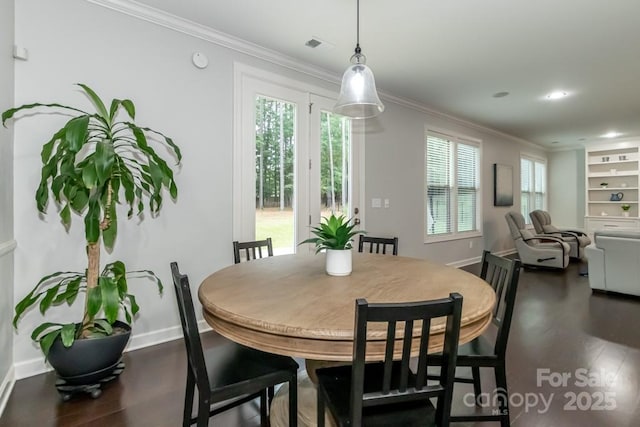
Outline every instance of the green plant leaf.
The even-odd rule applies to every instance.
[[[45,322],[40,325],[33,330],[31,335],[31,339],[35,341],[39,341],[40,340],[40,336],[44,331],[53,327],[57,327],[59,330],[63,325],[59,323],[49,322]]]
[[[131,312],[134,316],[139,311],[139,307],[137,303],[134,295],[130,294],[128,294],[127,297],[129,300],[131,308]],[[128,320],[129,322],[131,321],[129,320]]]
[[[81,212],[87,206],[89,199],[88,192],[85,188],[76,186],[77,191],[76,191],[74,196],[71,201],[71,206],[75,212]]]
[[[99,286],[102,297],[102,306],[106,318],[109,323],[113,323],[117,319],[119,308],[119,295],[116,281],[113,278],[102,276],[99,279]]]
[[[121,101],[118,99],[113,99],[111,103],[110,109],[109,112],[109,118],[110,122],[113,122],[113,118],[114,119],[121,104]]]
[[[74,301],[76,296],[79,291],[80,283],[83,280],[84,276],[78,276],[74,277],[73,276],[63,279],[62,283],[66,284],[65,291],[58,293],[53,301],[53,305],[59,304],[66,301],[70,305]]]
[[[39,308],[41,313],[44,314],[51,305],[55,297],[58,293],[62,284],[60,283],[48,289],[45,294],[44,298],[41,299]]]
[[[89,190],[95,188],[98,182],[97,171],[96,173],[95,163],[91,162],[85,165],[82,170],[82,178],[85,185]]]
[[[70,212],[70,206],[68,202],[61,211],[60,213],[60,217],[64,225],[69,225],[71,221]]]
[[[41,160],[44,165],[49,159],[51,155],[55,142],[62,139],[66,132],[66,127],[64,127],[54,134],[50,141],[44,144],[41,151]]]
[[[318,237],[305,240],[299,244],[308,243],[314,243],[316,246],[316,253],[324,249],[350,249],[352,245],[351,241],[356,234],[365,234],[365,231],[353,231],[355,224],[349,219],[342,215],[338,217],[332,214],[329,218],[323,217],[319,225],[311,228],[311,233]]]
[[[48,202],[49,195],[47,185],[46,187],[46,182],[41,182],[36,192],[35,199],[36,199],[37,207],[38,211],[43,213],[46,211],[46,207]]]
[[[61,335],[61,339],[64,347],[69,348],[73,343],[75,339],[76,328],[76,324],[65,324],[60,331]]]
[[[87,312],[89,316],[93,318],[100,310],[102,306],[102,297],[100,287],[93,288],[87,288]]]
[[[57,337],[61,334],[61,329],[57,329],[48,333],[45,335],[43,335],[39,341],[40,346],[42,351],[45,356],[45,361],[47,357],[48,359],[48,354],[52,345]]]
[[[105,122],[109,122],[109,115],[107,112],[105,105],[98,95],[89,87],[87,85],[80,83],[76,84],[81,87],[89,97],[96,109],[98,113],[105,121]]]
[[[88,211],[85,217],[85,233],[87,242],[92,243],[96,243],[100,236],[100,215],[101,211],[99,203],[95,200],[90,200],[88,205],[89,207]]]
[[[78,153],[88,138],[88,132],[89,116],[85,115],[71,119],[65,126],[65,140],[67,143],[71,152]]]
[[[135,107],[132,101],[128,99],[125,99],[121,101],[122,105],[127,112],[127,113],[132,120],[135,120]]]
[[[42,107],[47,108],[60,108],[75,111],[84,114],[89,114],[82,110],[72,107],[67,106],[60,104],[54,103],[48,104],[36,103],[31,104],[26,104],[19,107],[13,108],[7,110],[2,113],[2,123],[6,128],[6,121],[14,116],[18,112],[24,110]]]
[[[111,176],[115,156],[112,144],[106,140],[96,142],[96,148],[94,162],[95,160],[95,169],[98,181],[99,184],[104,184]]]
[[[94,322],[96,329],[101,329],[106,335],[110,335],[113,333],[113,329],[110,323],[107,321],[103,319],[96,319]]]

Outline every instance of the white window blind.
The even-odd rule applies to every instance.
[[[536,209],[546,210],[546,164],[543,160],[530,158],[522,155],[521,160],[521,212],[527,224],[531,223],[529,213]]]
[[[468,145],[461,143],[458,146],[457,171],[458,215],[458,232],[474,231],[478,229],[476,222],[477,204],[479,185],[478,179],[479,151],[477,146]]]
[[[426,240],[453,238],[458,238],[460,233],[479,232],[479,173],[480,151],[479,144],[437,133],[427,132],[425,155],[426,179]]]

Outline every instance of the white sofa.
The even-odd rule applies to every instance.
[[[588,260],[589,276],[589,282],[592,289],[597,290],[609,291],[640,296],[640,231],[628,230],[618,230],[616,231],[596,231],[594,235],[594,242],[585,248],[585,253]]]

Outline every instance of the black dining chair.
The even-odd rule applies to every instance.
[[[183,331],[188,363],[186,389],[183,416],[183,427],[195,424],[199,427],[206,427],[210,417],[247,402],[259,398],[260,402],[261,426],[268,426],[268,390],[279,384],[289,382],[289,426],[297,426],[297,376],[298,364],[291,358],[258,351],[225,339],[223,343],[203,351],[197,324],[188,277],[180,273],[176,262],[171,262],[171,268]],[[194,393],[197,388],[198,394],[198,403],[196,417],[192,416]]]
[[[265,248],[266,246],[267,256],[273,256],[272,240],[270,237],[264,240],[242,242],[236,241],[233,242],[234,254],[234,263],[237,264],[241,262],[241,251],[245,251],[245,259],[248,261],[258,259],[263,257],[263,248]]]
[[[496,303],[492,315],[492,323],[497,327],[495,340],[489,338],[485,335],[481,335],[470,342],[461,346],[458,351],[457,367],[471,367],[472,378],[455,377],[455,382],[472,383],[477,405],[482,392],[480,376],[480,368],[490,368],[494,369],[496,384],[496,396],[498,403],[498,411],[494,413],[479,413],[463,416],[451,415],[451,422],[482,421],[499,421],[502,427],[510,426],[509,408],[508,404],[509,398],[506,374],[506,352],[510,328],[514,307],[521,263],[518,259],[508,259],[492,254],[488,251],[483,251],[480,277],[490,284],[496,293]],[[430,356],[428,365],[437,365],[441,356]]]
[[[318,369],[316,373],[318,380],[318,427],[324,426],[325,403],[339,426],[361,426],[365,425],[384,426],[448,426],[450,413],[462,308],[462,296],[454,292],[447,298],[430,301],[402,303],[369,303],[364,299],[356,299],[356,309],[354,339],[354,355],[352,365]],[[426,358],[428,349],[431,319],[446,317],[442,363],[439,378],[435,383],[428,384]],[[365,363],[368,327],[370,323],[386,322],[386,339],[384,343],[384,362]],[[411,348],[414,337],[414,327],[420,327],[417,374],[410,369]],[[401,343],[402,359],[394,362],[394,347]],[[430,399],[437,397],[437,407],[433,406]]]
[[[359,238],[358,248],[358,252],[363,252],[365,249],[365,244],[368,244],[368,253],[373,253],[375,247],[375,253],[380,253],[380,250],[382,250],[382,254],[387,254],[387,246],[390,245],[392,250],[392,254],[397,256],[398,252],[398,237],[388,238],[376,237],[360,235]]]

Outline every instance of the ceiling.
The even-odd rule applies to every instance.
[[[601,135],[615,130],[625,137],[640,136],[640,0],[620,0],[608,2],[600,0],[401,0],[360,0],[360,44],[382,92],[415,101],[433,109],[551,148],[604,140]],[[178,2],[171,0],[137,0],[139,2],[273,50],[339,75],[345,70],[355,45],[356,0],[326,0],[319,2],[292,0],[194,0]],[[569,96],[555,101],[545,99],[548,92],[564,90]],[[315,49],[304,46],[313,37],[329,42]],[[510,92],[506,97],[492,97],[499,92]]]

